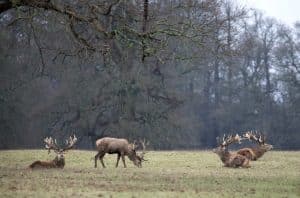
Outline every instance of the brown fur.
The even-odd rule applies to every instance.
[[[258,145],[258,146],[250,148],[244,148],[237,151],[237,153],[246,157],[250,160],[254,160],[254,161],[258,159],[264,155],[264,153],[272,149],[273,147],[272,145],[268,144],[265,143],[266,137],[265,139],[265,135],[261,134],[261,133],[249,131],[244,133],[243,136],[246,139],[248,139],[257,143]]]
[[[244,156],[233,152],[229,152],[226,148],[220,146],[212,151],[214,152],[219,156],[225,167],[231,167],[236,168],[240,167],[244,168],[248,168],[250,167],[249,163],[249,159],[248,159]]]
[[[264,155],[264,153],[270,150],[271,148],[271,146],[267,144],[263,144],[265,145],[260,145],[256,147],[250,148],[244,148],[237,151],[237,153],[246,157],[251,160],[255,161]]]
[[[224,135],[223,140],[222,140],[219,138],[217,138],[217,140],[219,144],[219,146],[215,149],[212,151],[214,152],[219,156],[225,167],[231,167],[236,168],[240,167],[244,168],[248,168],[250,167],[249,163],[249,159],[244,156],[233,152],[229,152],[228,150],[228,146],[233,143],[237,143],[236,142],[240,143],[241,139],[241,138],[237,133],[235,136],[231,135],[227,136]]]
[[[77,139],[75,135],[72,137],[71,135],[69,138],[66,142],[67,142],[67,147],[62,149],[57,146],[56,144],[56,140],[52,140],[54,139],[51,137],[46,137],[44,140],[45,146],[49,153],[50,153],[50,150],[54,150],[55,154],[56,152],[56,157],[51,161],[39,161],[41,160],[35,161],[31,164],[29,166],[30,169],[41,168],[64,168],[65,164],[64,152],[73,148],[74,145],[77,141]]]
[[[95,156],[95,168],[97,167],[97,163],[98,157],[100,160],[103,168],[105,168],[105,165],[103,161],[103,158],[106,153],[111,154],[118,154],[116,165],[117,168],[120,158],[122,158],[123,164],[126,169],[125,156],[127,156],[137,167],[141,167],[142,157],[138,156],[135,150],[135,145],[133,144],[129,144],[129,142],[125,139],[123,139],[106,137],[104,138],[98,139],[96,142],[96,148],[98,152]]]
[[[64,168],[65,164],[65,160],[64,157],[60,158],[57,156],[51,161],[39,161],[39,160],[32,163],[32,164],[28,167],[32,169],[37,168]]]

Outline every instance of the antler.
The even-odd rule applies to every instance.
[[[134,150],[136,150],[137,149],[136,140],[134,140],[132,144],[133,151]]]
[[[72,136],[68,137],[70,138],[66,140],[66,143],[67,147],[62,150],[64,151],[69,150],[73,148],[78,139],[77,138],[75,135],[75,133],[72,138]]]
[[[224,134],[222,142],[218,141],[220,142],[219,144],[224,147],[226,147],[231,144],[234,143],[238,142],[240,144],[242,139],[237,133],[234,137],[234,135],[229,135],[227,136]]]
[[[245,133],[244,132],[243,137],[244,137],[250,140],[253,140],[259,144],[264,144],[265,142],[265,135],[261,134],[262,133],[255,132],[255,133],[251,131],[249,131]]]
[[[47,137],[44,139],[45,147],[47,150],[48,148],[48,152],[49,154],[52,148],[56,153],[59,149],[59,147],[57,145],[56,139],[52,140],[54,139],[51,137]]]
[[[146,142],[145,138],[142,142],[140,139],[140,142],[142,146],[142,153],[139,155],[142,160],[146,161],[144,158],[144,157],[146,153],[146,145],[150,144],[148,143],[150,142]]]

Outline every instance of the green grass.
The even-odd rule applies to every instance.
[[[282,197],[300,197],[300,152],[284,152],[274,151],[266,153],[259,161],[251,162],[251,168],[247,169],[236,169],[223,167],[223,166],[217,155],[209,151],[180,151],[150,152],[145,155],[148,161],[143,163],[143,168],[137,168],[126,158],[128,168],[124,168],[120,160],[119,168],[114,167],[116,160],[116,155],[106,155],[104,159],[107,166],[106,170],[102,168],[99,161],[97,169],[93,168],[94,164],[93,158],[96,152],[90,151],[71,151],[66,154],[66,165],[64,169],[57,169],[37,170],[31,171],[26,167],[36,159],[47,160],[54,158],[54,154],[48,155],[45,150],[11,150],[9,151],[0,151],[0,197],[152,197],[257,197],[271,198]]]

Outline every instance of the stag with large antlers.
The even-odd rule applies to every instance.
[[[232,136],[234,135],[230,135],[226,137],[225,134],[222,141],[221,142],[219,138],[217,138],[219,146],[212,151],[217,154],[220,158],[222,162],[223,162],[225,167],[230,167],[237,168],[239,167],[248,168],[250,167],[249,162],[249,158],[248,160],[245,156],[232,152],[228,151],[228,146],[233,143],[240,142],[242,138],[237,134],[238,135]]]
[[[243,138],[256,142],[258,145],[258,146],[250,148],[244,148],[237,151],[237,153],[246,157],[251,160],[256,160],[264,155],[264,153],[272,149],[273,147],[272,145],[268,144],[265,143],[266,139],[265,135],[261,134],[262,133],[255,132],[249,131],[251,132],[246,132],[243,134]]]
[[[32,164],[28,167],[32,169],[35,168],[64,168],[65,164],[64,152],[73,148],[77,140],[76,136],[74,134],[73,138],[71,135],[66,141],[66,147],[64,148],[60,148],[57,144],[56,140],[51,137],[46,137],[44,140],[46,150],[47,148],[48,150],[48,155],[52,149],[56,154],[56,157],[51,161],[41,161],[39,160],[32,163]]]
[[[117,158],[116,167],[118,167],[118,164],[121,157],[122,159],[124,167],[125,168],[126,168],[125,157],[126,155],[132,161],[134,165],[138,167],[142,167],[142,161],[145,161],[144,156],[146,152],[146,143],[145,141],[141,142],[141,144],[143,148],[143,150],[141,154],[137,154],[136,150],[137,148],[135,142],[131,144],[125,139],[113,138],[107,137],[103,137],[105,138],[98,139],[96,142],[96,148],[98,152],[95,156],[95,169],[97,166],[97,160],[100,159],[103,168],[105,168],[105,165],[103,161],[103,158],[106,153],[111,154],[118,154]]]

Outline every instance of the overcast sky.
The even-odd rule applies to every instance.
[[[290,25],[293,25],[296,21],[300,21],[300,0],[236,0],[238,1],[243,5],[247,5],[247,7],[251,7],[256,8],[262,10],[265,14],[265,15],[274,17],[281,21]]]

